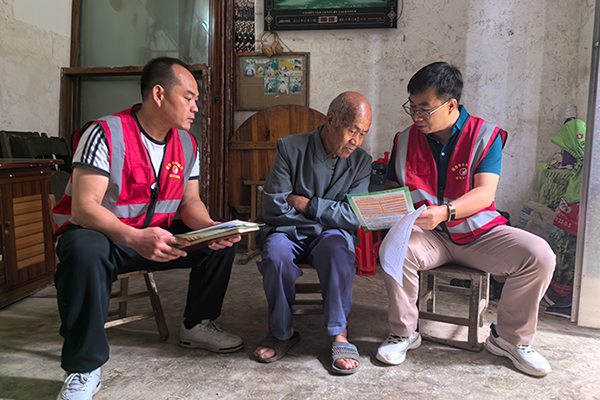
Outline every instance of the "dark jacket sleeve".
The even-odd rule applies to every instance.
[[[286,197],[293,192],[294,178],[291,172],[291,168],[287,160],[289,160],[284,141],[280,139],[277,142],[275,159],[264,186],[261,212],[263,221],[267,224],[275,226],[290,225],[311,225],[315,223],[303,213],[299,212],[287,203]]]
[[[317,197],[313,197],[308,215],[313,218],[326,227],[340,228],[345,229],[350,231],[354,231],[360,228],[360,224],[358,220],[346,198],[342,201],[331,200]],[[354,180],[349,188],[347,193],[368,193],[368,188],[372,171],[372,157],[364,153],[359,162]]]

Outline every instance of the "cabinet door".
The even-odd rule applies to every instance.
[[[2,217],[3,223],[2,236],[2,246],[7,289],[22,284],[51,273],[54,269],[54,252],[52,234],[50,227],[50,212],[48,204],[49,184],[48,180],[28,182],[19,182],[2,185]]]

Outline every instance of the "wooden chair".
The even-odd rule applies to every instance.
[[[160,338],[165,341],[169,335],[168,329],[158,293],[156,284],[152,272],[146,271],[136,271],[118,275],[119,285],[120,289],[118,291],[111,293],[110,304],[118,303],[117,318],[113,320],[110,320],[105,323],[105,329],[136,321],[154,317],[156,322]],[[144,297],[149,297],[152,309],[151,311],[130,316],[127,316],[127,302]],[[141,292],[129,294],[129,278],[133,276],[143,276],[146,284],[146,290]]]
[[[292,310],[293,315],[319,315],[324,313],[324,302],[322,296],[320,283],[317,278],[317,282],[303,282],[305,281],[296,282],[295,286],[296,294],[296,300]],[[313,270],[312,266],[308,264],[297,264],[301,269],[308,270]],[[298,279],[301,280],[304,276]]]
[[[419,309],[419,319],[435,321],[467,327],[467,341],[461,341],[420,333],[424,339],[474,351],[480,351],[484,345],[478,339],[478,328],[483,326],[483,315],[489,303],[489,284],[490,274],[485,272],[453,264],[447,264],[434,269],[420,272]],[[436,305],[436,299],[438,291],[450,292],[470,296],[468,317],[457,317],[442,313]],[[470,288],[453,286],[448,284],[453,279],[458,279],[470,281]]]

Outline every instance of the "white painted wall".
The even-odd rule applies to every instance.
[[[509,211],[515,220],[525,201],[535,198],[532,190],[537,162],[547,161],[558,148],[549,141],[561,129],[566,106],[576,105],[583,120],[586,112],[593,23],[594,0],[572,0],[567,3],[557,0],[509,0],[501,2],[493,0],[466,0],[440,1],[404,0],[404,9],[396,29],[389,29],[278,32],[281,38],[293,51],[310,52],[310,107],[326,113],[327,105],[338,93],[348,90],[357,90],[367,97],[373,108],[373,124],[363,146],[375,158],[382,157],[384,152],[391,149],[393,135],[410,124],[412,120],[399,108],[407,99],[406,85],[411,76],[423,66],[431,62],[443,60],[454,64],[462,70],[465,83],[462,101],[468,111],[500,126],[509,132],[509,139],[504,152],[502,176],[497,198],[498,208]],[[257,39],[261,36],[263,12],[262,1],[256,3],[257,17]],[[253,113],[239,111],[234,118],[236,128]]]
[[[463,102],[471,113],[498,124],[509,132],[509,140],[504,153],[503,174],[497,198],[498,206],[516,216],[525,201],[531,198],[536,162],[546,161],[557,148],[549,140],[560,130],[566,106],[574,104],[578,107],[580,119],[586,118],[594,0],[572,0],[567,4],[558,0],[505,1],[483,0],[426,1],[406,0],[398,29],[280,32],[281,39],[294,51],[311,52],[310,106],[324,112],[332,98],[344,90],[356,90],[368,97],[374,109],[374,122],[363,147],[376,158],[391,148],[393,134],[411,124],[410,118],[399,110],[406,97],[406,85],[412,74],[427,63],[443,60],[456,64],[463,72],[465,80]],[[60,67],[68,66],[70,39],[71,0],[0,0],[0,129],[44,131],[57,136],[60,90]],[[262,2],[257,0],[257,38],[262,33]],[[235,113],[236,127],[252,113]]]
[[[45,132],[52,136],[58,136],[60,86],[60,68],[68,66],[70,49],[71,9],[72,0],[0,0],[0,130],[31,131]]]

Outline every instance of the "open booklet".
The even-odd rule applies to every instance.
[[[427,207],[423,205],[415,211],[408,187],[363,194],[348,194],[347,197],[354,212],[358,218],[365,231],[379,230],[391,228],[385,237],[379,250],[380,262],[385,272],[391,276],[402,286],[403,282],[403,264],[412,230],[416,220]]]
[[[183,250],[188,251],[207,246],[215,241],[225,239],[240,234],[250,233],[259,230],[260,224],[248,221],[234,220],[226,222],[191,232],[173,235],[176,237],[185,239],[189,241],[190,245],[182,248]]]
[[[405,186],[400,188],[362,194],[346,194],[349,202],[361,225],[366,232],[391,228],[395,223],[408,213],[414,211],[414,208],[409,189]]]

